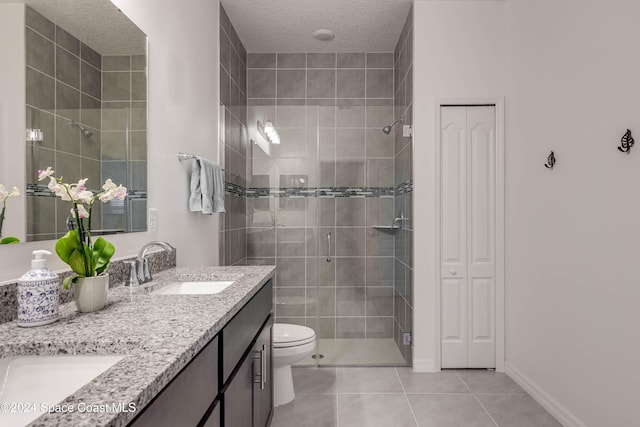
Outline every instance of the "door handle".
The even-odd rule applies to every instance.
[[[327,232],[327,255],[326,262],[331,262],[331,237],[332,235],[330,231],[328,234]]]
[[[450,274],[453,275],[457,275],[457,270],[456,270],[452,268],[452,269],[449,270]]]
[[[263,344],[261,352],[261,387],[260,385],[261,390],[264,390],[266,382],[267,363],[266,350],[266,344]]]
[[[266,345],[262,345],[262,349],[253,356],[255,362],[259,359],[260,363],[260,368],[259,373],[255,374],[254,372],[253,384],[260,384],[260,389],[264,390],[266,382],[266,372],[267,368],[266,357]]]

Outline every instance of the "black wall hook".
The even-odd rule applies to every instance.
[[[552,150],[550,154],[548,157],[547,162],[544,166],[549,169],[553,169],[554,166],[556,162],[556,159],[553,151]]]
[[[625,153],[629,154],[630,153],[630,149],[632,148],[634,144],[634,140],[632,136],[631,132],[628,128],[626,132],[624,135],[621,139],[621,144],[618,148],[619,151]]]

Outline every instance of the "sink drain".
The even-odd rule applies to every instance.
[[[317,355],[315,354],[311,356],[313,359],[320,358],[318,359],[323,359],[324,357],[325,356],[322,354]]]

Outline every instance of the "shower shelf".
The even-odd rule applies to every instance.
[[[401,228],[400,226],[396,226],[380,225],[375,225],[371,227],[379,230],[397,230]]]

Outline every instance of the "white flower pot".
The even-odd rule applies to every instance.
[[[73,285],[74,298],[79,312],[94,312],[100,310],[105,306],[107,299],[107,293],[109,281],[108,274],[98,276],[82,278],[78,278]]]

